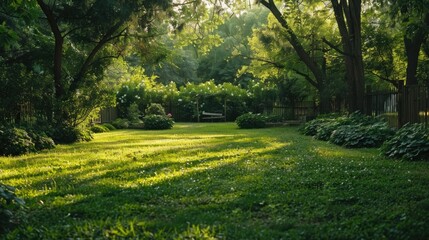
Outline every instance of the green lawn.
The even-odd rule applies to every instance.
[[[131,239],[208,239],[212,237],[220,239],[429,239],[429,162],[405,162],[385,159],[379,156],[377,149],[350,150],[300,135],[296,128],[288,127],[251,130],[239,130],[234,123],[209,123],[205,124],[176,124],[172,130],[159,131],[123,130],[97,134],[92,142],[58,146],[53,150],[17,157],[0,157],[0,182],[18,187],[18,195],[24,198],[28,207],[28,219],[17,229],[5,237],[11,239],[20,239],[114,238],[127,237]]]

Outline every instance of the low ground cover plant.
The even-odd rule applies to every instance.
[[[379,122],[374,124],[366,126],[358,124],[359,125],[343,125],[338,127],[334,130],[329,138],[331,143],[342,146],[350,148],[373,147],[380,147],[386,139],[389,139],[394,134],[394,130],[389,127],[387,123]]]
[[[388,139],[394,134],[394,130],[389,127],[383,119],[364,115],[357,112],[346,116],[339,116],[333,115],[323,116],[317,119],[307,122],[301,130],[303,134],[313,136],[315,139],[327,141],[342,146],[352,148],[375,147],[379,147]]]
[[[407,124],[397,131],[395,135],[385,143],[382,147],[382,153],[388,157],[397,158],[402,158],[408,160],[429,160],[429,129],[422,124]]]
[[[15,194],[15,188],[11,186],[0,183],[0,238],[4,234],[16,227],[23,219],[24,215],[23,209],[25,206],[25,202]]]

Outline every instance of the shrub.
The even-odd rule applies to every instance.
[[[117,129],[125,129],[129,127],[130,123],[127,119],[118,118],[116,119],[112,122],[112,125]]]
[[[116,130],[116,129],[112,124],[108,123],[104,123],[101,125],[105,127],[111,131]]]
[[[315,135],[314,134],[314,138],[320,140],[327,141],[330,139],[332,132],[338,128],[339,126],[343,125],[343,122],[342,121],[338,119],[339,120],[330,120],[323,123],[317,128],[317,131]]]
[[[28,133],[32,140],[32,141],[35,145],[35,149],[39,151],[40,150],[47,149],[51,149],[55,148],[55,143],[53,139],[49,137],[44,133],[38,133],[33,131],[29,131]]]
[[[34,151],[36,150],[35,145],[29,135],[24,129],[14,128],[0,129],[0,155],[10,155],[14,156],[23,154]]]
[[[423,124],[407,124],[400,129],[399,129],[393,137],[389,140],[384,143],[381,149],[382,153],[386,156],[393,158],[402,158],[408,160],[412,160],[429,159],[429,129],[425,128]]]
[[[304,124],[300,131],[305,135],[311,136],[315,136],[317,134],[317,130],[321,127],[320,126],[328,121],[327,119],[322,118],[320,119],[315,119],[308,122]]]
[[[86,129],[72,128],[74,127],[65,126],[67,127],[57,127],[54,131],[54,135],[51,137],[53,138],[55,143],[67,144],[76,142],[87,141],[91,141],[93,137],[92,136],[90,131]]]
[[[134,121],[130,123],[128,128],[133,129],[144,129],[144,122],[141,120],[136,120],[138,121]]]
[[[92,132],[97,133],[109,132],[111,130],[103,125],[97,125],[99,124],[92,126],[91,129]]]
[[[165,111],[162,105],[161,104],[153,103],[146,109],[145,113],[147,117],[147,115],[166,115]]]
[[[340,126],[334,131],[330,137],[330,142],[339,145],[350,148],[375,147],[379,147],[387,139],[393,135],[393,130],[388,127],[387,123],[376,123],[370,126],[356,125],[346,125]]]
[[[25,206],[25,202],[20,198],[17,197],[15,193],[15,188],[4,184],[0,183],[0,236],[13,228],[18,225],[22,217],[22,211]]]
[[[173,119],[170,118],[164,115],[147,115],[149,116],[145,116],[143,120],[144,122],[144,129],[151,130],[155,130],[170,129],[173,127],[174,123]]]
[[[256,128],[264,128],[266,125],[266,121],[265,117],[264,117],[259,114],[258,114],[247,113],[240,116],[236,119],[236,124],[237,124],[239,128],[247,129]]]
[[[270,116],[266,116],[266,122],[273,123],[278,123],[283,122],[283,117],[279,115],[268,115]]]

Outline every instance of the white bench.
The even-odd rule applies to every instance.
[[[207,112],[203,111],[202,114],[203,115],[202,119],[224,119],[225,121],[225,116],[221,113],[215,113]]]

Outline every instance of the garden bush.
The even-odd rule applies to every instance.
[[[105,127],[111,131],[116,130],[116,129],[112,124],[108,123],[104,123],[101,125]]]
[[[95,124],[97,125],[92,126],[91,129],[92,132],[97,133],[109,132],[110,130],[110,129],[103,125]]]
[[[247,129],[256,128],[262,128],[266,127],[266,118],[259,114],[247,113],[240,116],[236,119],[236,124],[237,124],[239,128]]]
[[[31,137],[32,141],[35,145],[35,149],[38,151],[45,149],[51,149],[55,148],[55,143],[53,139],[49,137],[44,133],[38,133],[34,131],[28,131],[29,136]]]
[[[31,152],[36,150],[35,145],[29,135],[25,130],[13,127],[11,128],[0,128],[0,155],[10,155],[14,156],[23,154]]]
[[[310,121],[304,124],[300,131],[305,135],[311,136],[315,136],[317,134],[317,130],[319,129],[321,125],[325,123],[330,120],[323,118],[319,118]]]
[[[91,141],[93,137],[92,136],[90,131],[86,129],[75,128],[73,127],[66,126],[64,127],[57,127],[54,131],[54,133],[52,137],[55,143],[66,144],[77,142],[87,141]]]
[[[314,138],[320,140],[327,141],[330,139],[332,132],[338,128],[339,126],[343,125],[343,121],[339,119],[335,119],[333,120],[325,121],[325,122],[319,125],[314,136]]]
[[[393,158],[400,158],[408,160],[429,160],[429,129],[425,128],[423,124],[407,124],[400,129],[399,129],[393,137],[384,143],[381,149],[382,153],[386,156]]]
[[[368,126],[360,125],[346,125],[340,126],[335,130],[332,133],[330,137],[330,142],[334,143],[334,144],[350,148],[375,147],[380,147],[384,141],[393,135],[394,131],[388,127],[387,123],[380,123],[380,122]]]
[[[129,127],[130,123],[127,119],[118,118],[116,119],[112,122],[112,125],[117,129],[125,129]]]
[[[162,105],[161,104],[153,103],[146,109],[145,114],[147,115],[145,116],[152,115],[159,115],[163,116],[166,115],[165,111]]]
[[[155,130],[170,129],[173,127],[174,123],[173,119],[169,118],[168,116],[162,115],[147,115],[149,116],[145,116],[143,120],[144,124],[144,129],[151,130]]]
[[[136,122],[131,122],[128,128],[133,129],[144,129],[144,122],[142,121],[134,121]]]
[[[266,118],[266,122],[271,123],[279,123],[283,122],[283,117],[279,115],[269,115],[264,118]]]
[[[15,189],[11,186],[5,185],[0,182],[0,236],[4,234],[18,225],[23,218],[23,209],[25,206],[25,202],[21,198],[17,197],[15,193]]]

